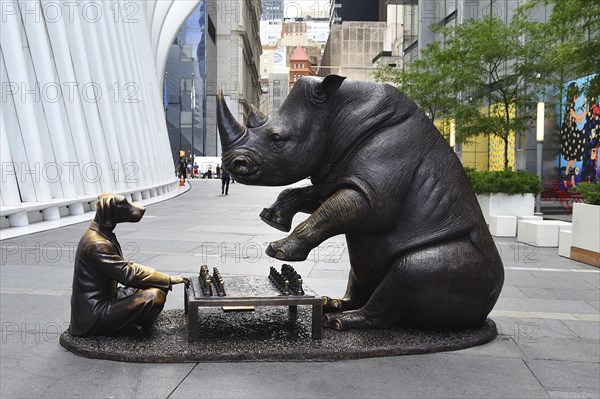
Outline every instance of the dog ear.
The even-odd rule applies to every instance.
[[[115,227],[113,219],[113,210],[115,201],[114,194],[110,193],[103,193],[98,196],[98,200],[96,208],[96,215],[95,219],[97,223],[104,227],[111,229]]]
[[[115,204],[128,203],[127,198],[125,196],[121,195],[114,195],[114,198]]]

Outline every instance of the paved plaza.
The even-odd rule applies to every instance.
[[[87,226],[87,222],[40,233],[1,241],[0,292],[0,315],[2,327],[0,385],[0,398],[134,398],[400,398],[465,398],[497,397],[524,398],[598,398],[600,394],[600,269],[559,257],[556,248],[534,248],[509,239],[496,239],[507,272],[504,288],[491,316],[498,325],[500,335],[489,344],[455,352],[331,362],[272,362],[137,364],[81,358],[65,350],[58,343],[59,335],[68,327],[74,251]],[[115,231],[127,258],[170,274],[194,275],[201,265],[218,266],[222,274],[267,275],[271,265],[278,267],[282,262],[268,258],[264,253],[269,242],[285,235],[263,223],[258,216],[261,210],[273,202],[282,188],[251,187],[232,183],[228,196],[221,196],[220,181],[195,180],[191,182],[191,190],[173,199],[149,206],[143,219],[137,224],[120,224]],[[343,235],[320,244],[305,261],[293,264],[308,286],[321,295],[336,297],[343,295],[349,269],[348,255]],[[175,286],[167,301],[166,309],[183,309],[183,286]],[[304,216],[298,215],[293,222],[298,223]]]

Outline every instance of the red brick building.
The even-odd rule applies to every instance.
[[[305,76],[317,76],[311,65],[310,58],[304,49],[300,46],[298,46],[290,58],[289,86],[291,90],[297,80]]]

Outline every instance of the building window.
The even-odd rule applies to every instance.
[[[187,45],[182,45],[180,49],[180,61],[183,62],[190,62],[194,60],[194,45],[189,45],[185,44]]]
[[[182,95],[191,93],[192,85],[192,79],[190,78],[184,78],[180,79],[180,90]]]
[[[192,126],[192,112],[190,111],[181,111],[180,116],[180,124],[181,128],[191,128]]]

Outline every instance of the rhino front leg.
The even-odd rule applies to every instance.
[[[290,231],[293,218],[296,213],[300,212],[311,213],[315,211],[322,203],[320,196],[314,186],[306,186],[306,187],[287,189],[280,193],[275,203],[268,208],[265,208],[260,214],[261,219],[269,225],[279,230],[286,232]]]
[[[350,188],[345,188],[336,192],[319,206],[306,221],[302,222],[288,237],[271,243],[266,251],[267,255],[285,261],[304,261],[311,250],[327,239],[335,235],[348,233],[359,229],[367,219],[370,209],[369,203],[364,195],[357,190]]]

